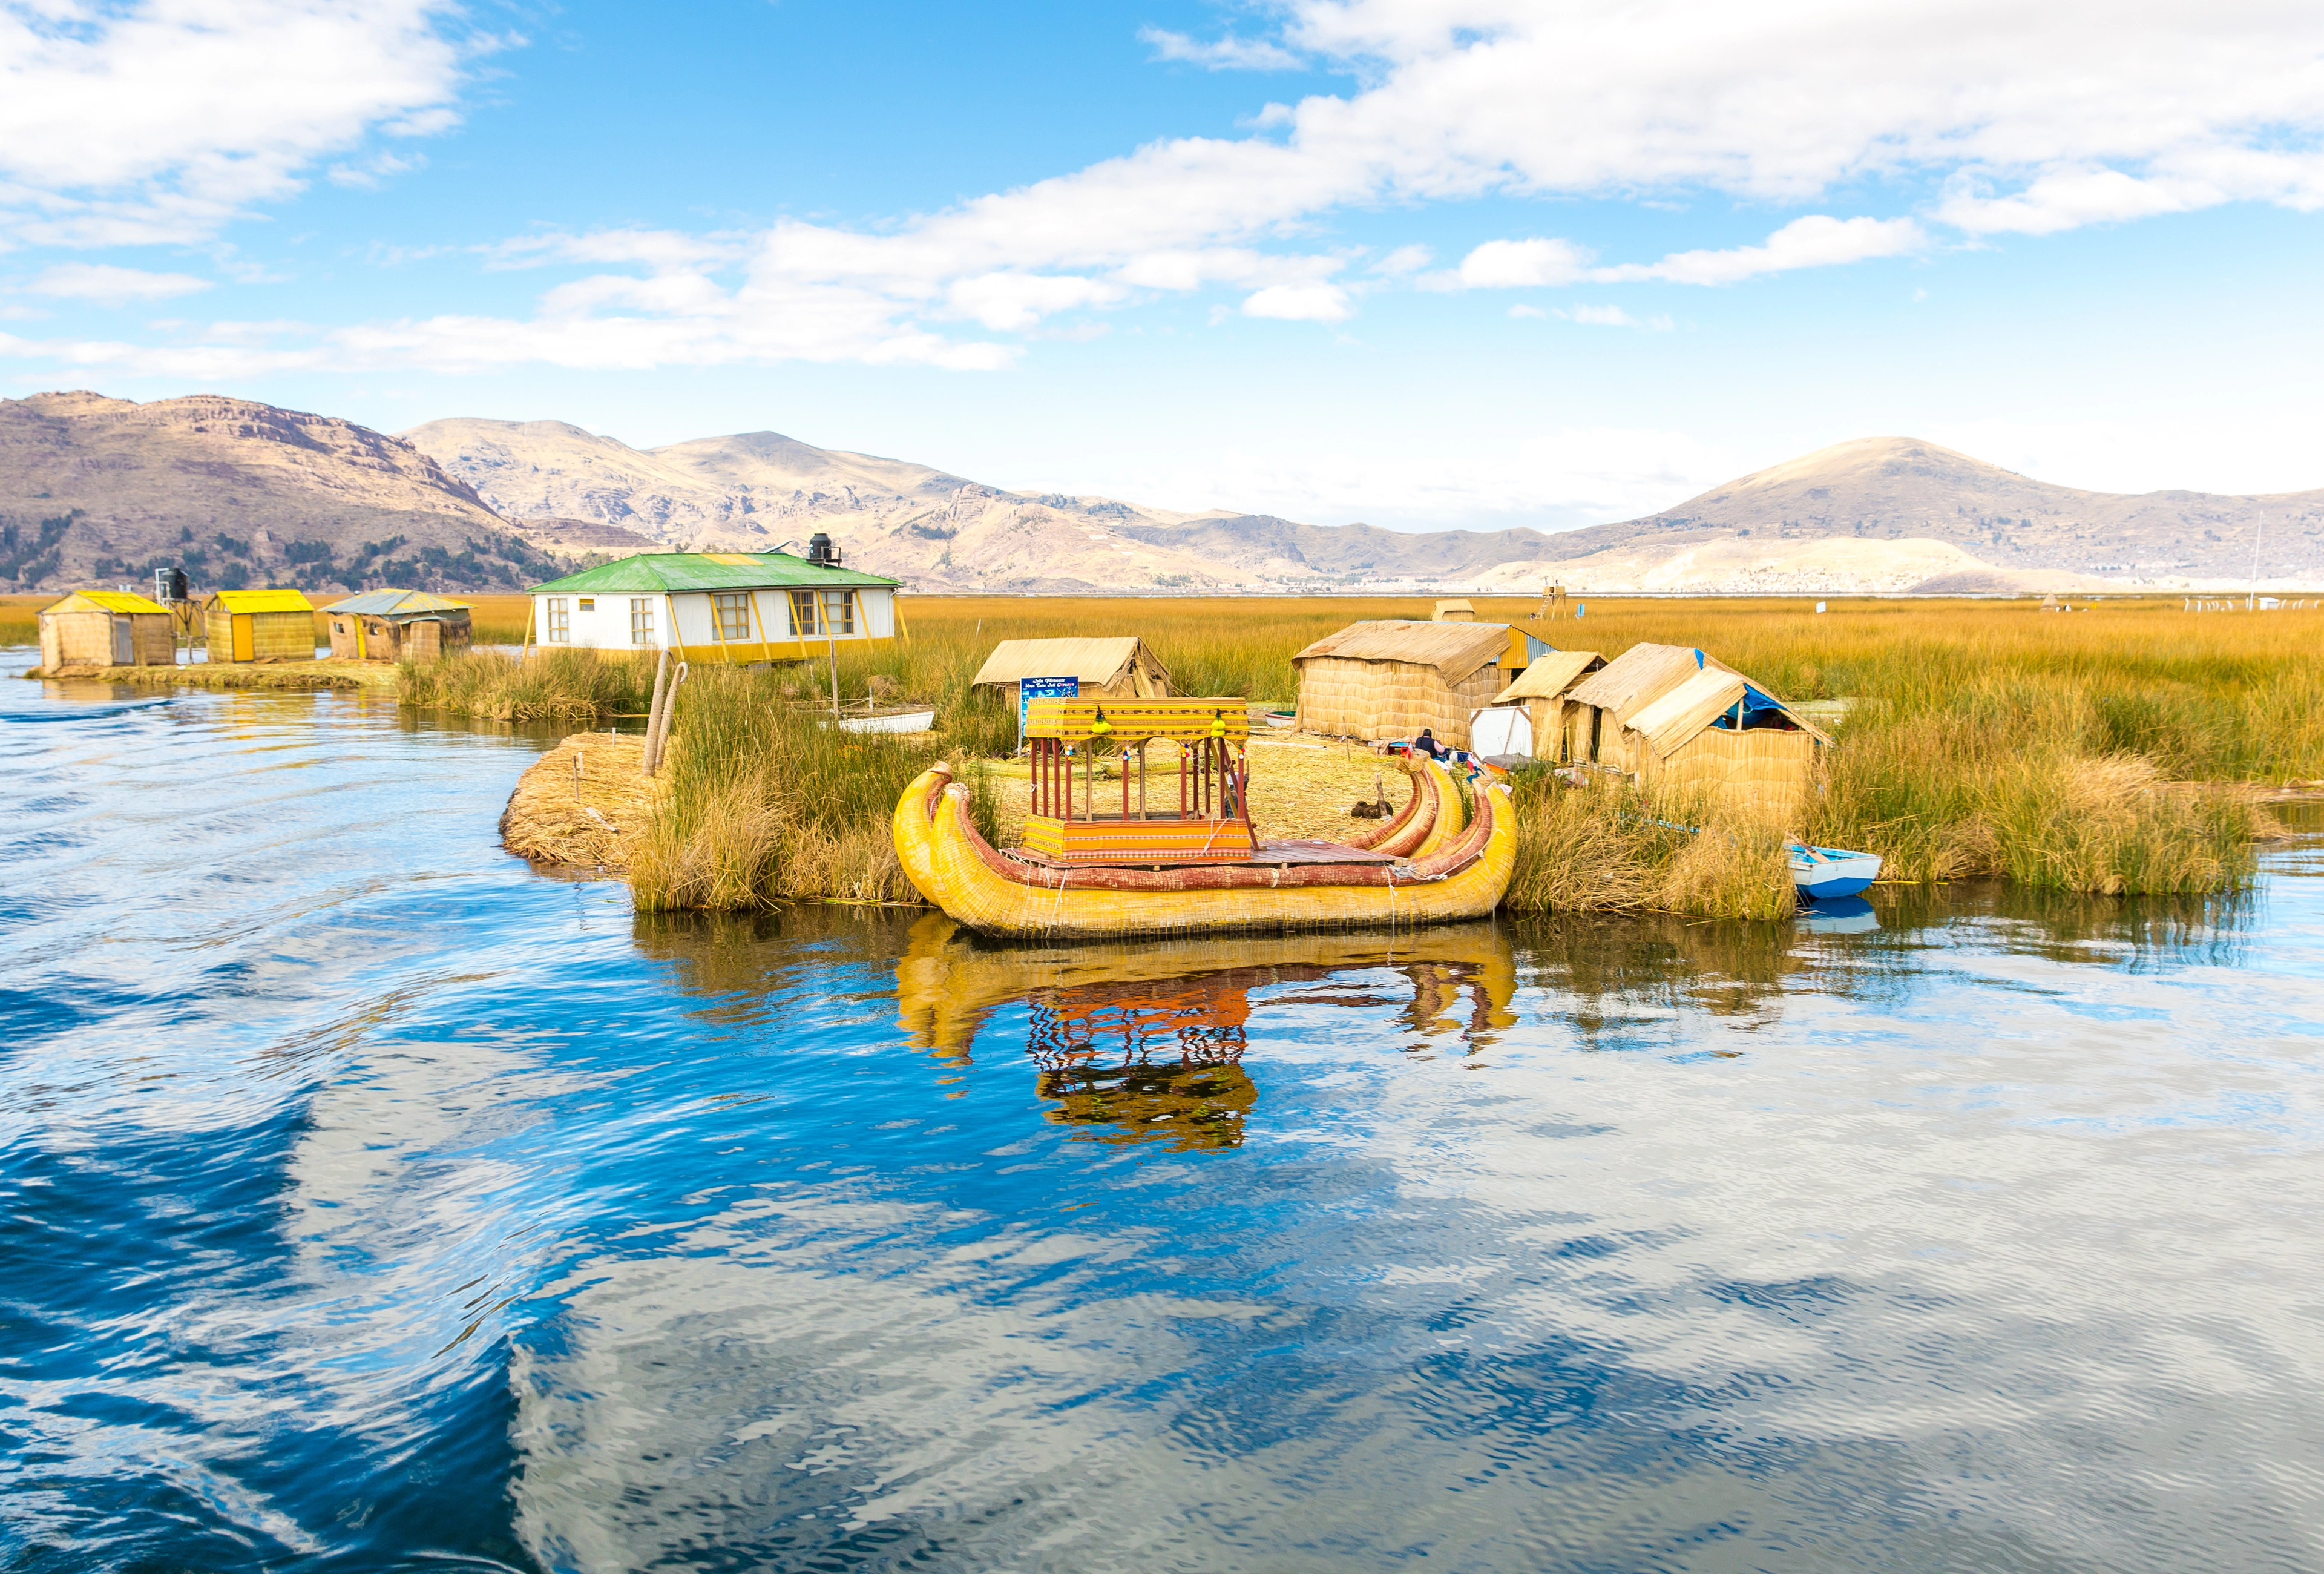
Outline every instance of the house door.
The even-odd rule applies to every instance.
[[[115,614],[111,620],[112,662],[115,665],[131,665],[136,663],[133,620],[130,616]]]
[[[236,662],[246,662],[254,658],[254,617],[251,615],[232,615],[232,659]]]

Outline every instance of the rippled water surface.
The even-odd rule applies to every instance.
[[[2255,893],[2209,904],[2063,901],[1969,887],[1812,924],[1517,923],[1373,938],[1022,951],[973,945],[939,918],[823,909],[759,920],[638,919],[619,884],[544,877],[498,850],[493,821],[541,738],[420,721],[374,698],[79,690],[8,679],[0,703],[10,792],[0,984],[0,1555],[23,1567],[1147,1569],[2324,1569],[2324,1245],[2319,1231],[2324,859],[2309,843],[2273,852]]]

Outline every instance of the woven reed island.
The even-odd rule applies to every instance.
[[[1510,773],[1519,844],[1507,908],[1775,917],[1790,909],[1781,850],[1786,838],[1878,852],[1886,880],[1914,884],[1994,876],[2061,890],[2135,893],[2228,890],[2251,877],[2256,839],[2274,830],[2259,801],[2324,785],[2324,675],[2311,654],[2324,616],[2193,616],[2173,601],[2041,619],[2030,602],[1834,603],[1829,616],[1798,602],[1591,600],[1587,621],[1531,618],[1534,603],[1478,601],[1479,620],[1519,629],[1546,647],[1491,699],[1527,718],[1536,763]],[[858,707],[872,686],[937,712],[934,733],[834,743],[810,706],[828,716],[829,668],[695,673],[675,707],[659,821],[630,874],[641,907],[763,907],[807,898],[916,902],[885,834],[897,798],[929,765],[949,764],[980,833],[996,847],[1020,840],[1030,792],[1014,702],[971,683],[998,643],[1133,628],[1176,690],[1237,696],[1259,711],[1289,711],[1300,694],[1296,655],[1360,618],[1422,624],[1411,602],[912,599],[910,640],[839,655],[840,689]],[[1701,690],[1676,734],[1621,704],[1586,704],[1578,686],[1642,644],[1687,653],[1679,673],[1729,672],[1782,708],[1803,736],[1775,746],[1810,752],[1810,787],[1783,820],[1715,810],[1699,821],[1667,812],[1625,764],[1638,751],[1703,737],[1721,748],[1786,729],[1711,726]],[[1360,740],[1253,725],[1252,813],[1266,834],[1340,839],[1354,831],[1353,802],[1407,800],[1407,780]],[[475,657],[442,664],[406,699],[481,715],[554,715],[578,723],[650,708],[653,669],[611,652],[537,653],[523,667],[502,662],[463,694],[449,681]],[[1690,837],[1658,822],[1710,823],[1736,821],[1719,837]],[[1119,796],[1120,778],[1099,764],[1103,789]]]

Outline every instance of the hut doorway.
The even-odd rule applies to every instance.
[[[254,620],[252,614],[233,614],[231,617],[231,639],[232,659],[236,662],[249,662],[254,659]]]
[[[111,621],[111,652],[113,665],[123,666],[135,664],[135,646],[133,620],[127,616],[115,613]]]

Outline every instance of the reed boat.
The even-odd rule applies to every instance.
[[[975,829],[950,767],[940,763],[914,781],[899,801],[892,830],[903,870],[925,897],[958,922],[981,933],[1019,939],[1063,939],[1412,926],[1486,917],[1499,904],[1514,868],[1517,830],[1506,785],[1479,782],[1474,821],[1468,820],[1453,780],[1434,761],[1412,765],[1413,793],[1394,819],[1345,842],[1260,839],[1248,814],[1247,718],[1239,701],[1172,700],[1115,702],[1034,700],[1028,709],[1034,804],[1023,847],[996,851]],[[1177,743],[1177,808],[1155,808],[1143,746],[1157,737]],[[1120,808],[1097,810],[1093,756],[1120,749]]]

